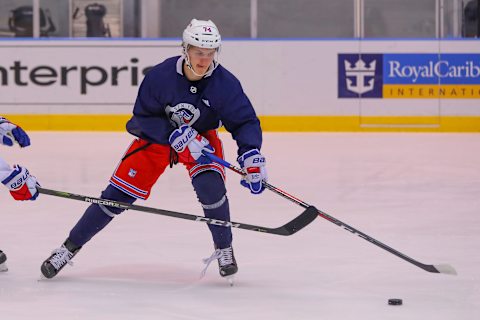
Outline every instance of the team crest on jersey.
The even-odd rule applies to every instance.
[[[136,176],[137,172],[137,171],[131,168],[129,170],[128,176],[131,176],[129,177],[134,178]]]
[[[184,124],[188,124],[191,125],[197,121],[200,116],[200,110],[191,104],[187,103],[180,103],[172,107],[168,105],[165,109],[165,111],[171,122],[173,126],[179,127]]]

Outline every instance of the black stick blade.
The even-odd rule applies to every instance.
[[[454,267],[448,264],[427,265],[424,264],[423,263],[420,267],[425,270],[432,273],[440,273],[444,274],[457,275],[457,273]]]
[[[274,232],[270,232],[273,233],[283,235],[292,235],[305,227],[318,217],[318,209],[313,206],[309,206],[304,212],[286,224],[278,228],[274,229]]]

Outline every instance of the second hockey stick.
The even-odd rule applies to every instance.
[[[455,269],[449,264],[426,264],[419,262],[383,243],[347,224],[333,217],[322,211],[315,208],[321,217],[354,234],[385,250],[410,263],[426,271],[433,273],[439,273],[456,275],[457,273]],[[314,208],[314,207],[276,187],[264,181],[263,183],[266,188],[279,195],[305,208]],[[203,153],[212,160],[241,175],[246,175],[241,169],[214,155],[209,153]]]
[[[48,189],[41,187],[37,187],[38,191],[43,194],[70,199],[82,201],[90,203],[128,210],[133,210],[145,212],[177,218],[201,222],[212,225],[231,227],[259,232],[285,236],[289,236],[297,232],[305,227],[313,221],[318,215],[317,210],[314,206],[308,207],[298,216],[284,225],[277,228],[271,228],[243,223],[233,222],[213,219],[205,217],[178,212],[142,206],[111,200],[98,198],[75,194],[67,192]]]

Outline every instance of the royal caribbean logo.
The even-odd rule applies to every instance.
[[[357,98],[361,97],[376,98],[382,98],[382,80],[383,62],[381,54],[338,54],[338,94],[339,98]]]
[[[425,53],[419,54],[338,54],[338,98],[390,98],[397,99],[401,98],[462,99],[480,99],[480,54],[463,54],[459,53],[451,54]]]

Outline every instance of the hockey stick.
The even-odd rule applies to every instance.
[[[433,273],[439,273],[456,275],[457,273],[455,269],[449,264],[439,264],[435,265],[422,263],[413,259],[385,244],[379,241],[343,222],[333,217],[322,211],[315,208],[321,217],[370,242],[379,247],[416,266],[426,271]],[[263,183],[266,188],[283,197],[305,208],[314,208],[314,207],[276,187],[264,181]],[[203,153],[212,160],[241,175],[246,175],[241,169],[214,155],[209,153]]]
[[[313,221],[318,216],[316,207],[310,206],[298,216],[284,225],[277,228],[270,228],[242,223],[219,220],[189,214],[166,210],[142,206],[111,200],[85,196],[62,191],[59,191],[48,189],[41,187],[36,187],[40,193],[75,200],[129,210],[127,209],[145,212],[177,218],[201,222],[212,225],[231,227],[253,231],[279,235],[285,236],[289,236],[297,232],[305,227]]]

